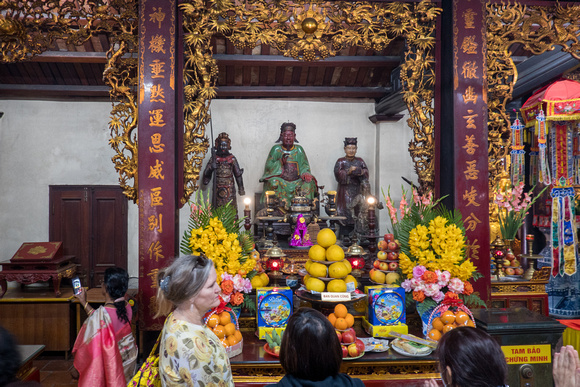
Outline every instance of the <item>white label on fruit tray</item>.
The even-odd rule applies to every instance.
[[[324,292],[322,293],[321,294],[321,300],[324,301],[347,301],[351,300],[351,294],[349,293],[338,293]]]
[[[356,289],[355,283],[353,282],[347,282],[346,285],[347,288],[347,292],[354,292]]]

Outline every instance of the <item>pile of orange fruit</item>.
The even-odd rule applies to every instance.
[[[349,313],[345,305],[343,304],[337,304],[334,309],[334,312],[330,314],[327,318],[331,323],[337,330],[346,330],[354,325],[354,319],[353,315]]]
[[[475,327],[475,325],[469,314],[464,311],[460,310],[454,312],[450,309],[443,312],[440,316],[433,319],[431,323],[431,328],[426,336],[431,339],[437,341],[441,338],[444,333],[448,332],[456,327],[461,326],[468,326]]]
[[[222,343],[226,348],[238,344],[242,340],[242,336],[241,332],[237,329],[236,324],[232,321],[230,313],[226,311],[224,311],[218,314],[213,314],[207,319],[206,324],[214,333],[220,339]]]

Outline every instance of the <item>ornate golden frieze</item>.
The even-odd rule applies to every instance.
[[[489,2],[487,6],[487,61],[488,99],[489,183],[490,191],[498,184],[501,177],[506,170],[505,159],[509,156],[510,138],[511,133],[509,115],[506,111],[506,103],[512,98],[513,88],[517,80],[517,71],[512,59],[509,49],[512,44],[519,43],[526,49],[535,54],[540,54],[552,49],[556,45],[560,45],[564,51],[580,59],[580,5],[528,6],[519,3]]]
[[[109,37],[110,48],[106,54],[107,64],[102,78],[110,87],[110,95],[114,105],[111,114],[110,128],[111,134],[110,144],[117,154],[111,159],[120,175],[119,182],[127,197],[136,202],[137,148],[135,131],[137,123],[137,108],[135,99],[136,75],[137,62],[130,54],[137,53],[137,10],[138,0],[75,0],[11,1],[0,1],[0,60],[7,63],[27,60],[46,51],[54,44],[56,39],[63,39],[67,45],[80,46],[94,36],[104,33]]]
[[[321,60],[334,55],[343,48],[354,46],[380,51],[398,37],[406,38],[407,48],[401,74],[403,98],[410,112],[409,125],[415,134],[409,146],[421,187],[427,189],[434,188],[434,152],[433,109],[434,63],[433,56],[435,21],[441,10],[428,0],[417,3],[396,3],[305,1],[241,1],[217,0],[209,1],[193,0],[180,5],[184,16],[185,44],[185,126],[188,149],[185,156],[186,175],[192,184],[186,190],[184,201],[196,189],[195,185],[208,144],[204,129],[209,120],[209,103],[216,93],[217,67],[211,55],[210,41],[212,34],[221,34],[230,39],[237,48],[253,48],[260,44],[271,45],[284,55],[305,61]]]

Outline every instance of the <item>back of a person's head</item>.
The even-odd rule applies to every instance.
[[[454,329],[444,334],[438,343],[437,352],[441,376],[449,387],[496,387],[505,385],[507,374],[507,364],[500,346],[492,337],[483,330],[471,327],[463,326]],[[448,366],[451,371],[451,381],[446,371]]]
[[[110,267],[105,270],[104,277],[104,281],[106,288],[107,293],[114,299],[122,297],[127,293],[128,287],[129,277],[127,271],[122,268],[118,267]]]
[[[20,365],[20,355],[18,351],[17,343],[13,335],[7,330],[0,325],[0,387],[7,385],[9,383],[14,381]]]
[[[301,379],[317,381],[339,374],[342,358],[342,353],[339,340],[333,326],[323,314],[311,308],[300,308],[290,317],[282,339],[280,354],[280,362],[286,373]]]

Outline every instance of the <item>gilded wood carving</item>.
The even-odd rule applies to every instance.
[[[503,162],[509,155],[511,129],[510,128],[509,115],[506,111],[506,104],[511,99],[514,86],[517,80],[517,70],[509,51],[510,46],[515,43],[522,43],[524,48],[535,54],[540,54],[552,49],[556,45],[560,45],[564,51],[580,59],[580,5],[528,6],[517,3],[513,4],[505,3],[489,3],[487,5],[487,26],[488,106],[489,118],[488,122],[489,158],[489,181],[490,191],[498,184],[502,174],[507,169]]]
[[[182,4],[186,45],[184,78],[186,102],[185,107],[186,136],[189,142],[189,147],[204,154],[186,153],[186,174],[193,185],[186,189],[186,199],[193,191],[208,144],[205,135],[205,126],[209,120],[209,102],[216,95],[217,66],[211,55],[210,42],[212,34],[222,34],[232,41],[237,48],[252,48],[260,44],[272,45],[284,55],[298,60],[313,61],[336,55],[337,51],[349,46],[361,46],[366,49],[381,50],[397,37],[406,37],[407,49],[401,73],[403,88],[403,98],[410,112],[409,124],[415,135],[409,147],[421,187],[427,189],[434,188],[434,154],[433,109],[434,63],[433,56],[435,21],[441,10],[428,1],[413,4],[405,3],[340,2],[316,1],[241,1],[215,0],[208,2],[197,0]]]

